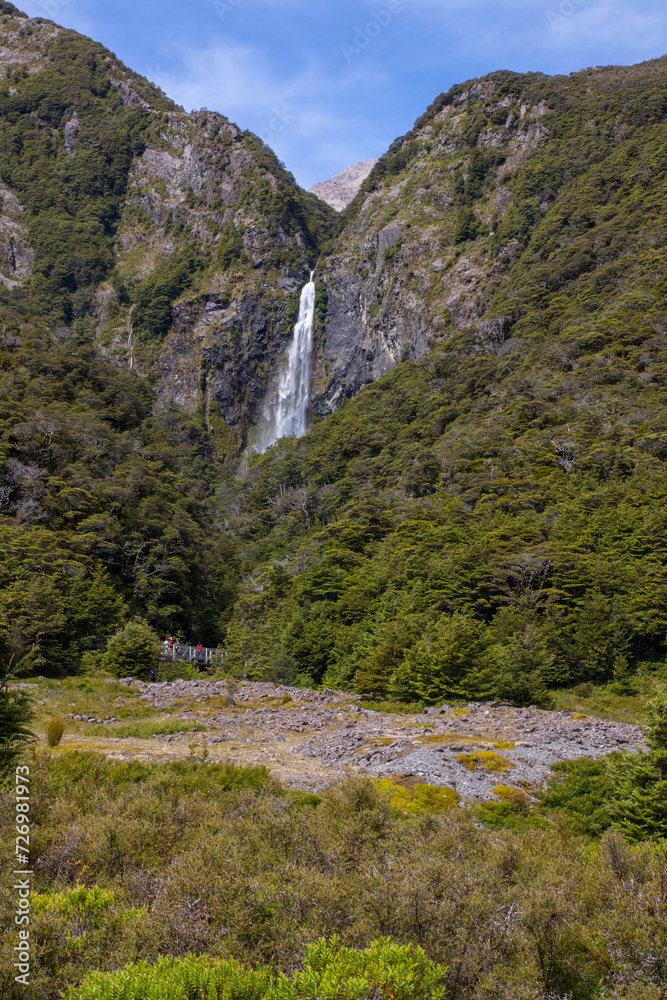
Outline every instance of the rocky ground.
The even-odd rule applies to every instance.
[[[115,757],[143,759],[172,759],[206,751],[212,759],[228,759],[240,764],[265,764],[279,779],[296,788],[317,790],[349,770],[397,780],[403,784],[423,783],[450,788],[470,802],[494,799],[498,786],[532,792],[543,785],[553,763],[584,756],[595,757],[615,751],[646,748],[639,727],[566,712],[550,712],[532,708],[519,709],[493,702],[425,709],[422,715],[379,712],[362,708],[357,695],[329,690],[319,692],[266,683],[198,681],[181,681],[149,684],[129,678],[118,681],[127,694],[117,696],[111,707],[136,699],[156,712],[150,716],[172,732],[154,735],[149,739],[129,739],[114,735],[120,724],[109,712],[105,719],[71,714],[68,719],[81,733],[66,736],[64,746],[94,746]],[[96,726],[94,738],[86,735],[91,725]]]

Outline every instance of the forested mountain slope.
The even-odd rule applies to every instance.
[[[186,114],[96,42],[0,4],[0,164],[3,204],[0,226],[0,507],[0,642],[4,662],[23,672],[76,669],[84,653],[95,654],[129,614],[144,614],[159,631],[179,631],[213,646],[224,639],[227,609],[235,594],[235,547],[211,516],[210,495],[225,458],[238,453],[292,325],[296,291],[333,226],[334,212],[298,188],[268,148],[218,114]]]
[[[333,253],[320,266],[320,360],[315,388],[317,412],[326,413],[401,359],[418,358],[459,331],[474,327],[480,345],[485,351],[526,349],[529,341],[549,335],[562,341],[586,335],[588,351],[606,346],[619,328],[640,323],[649,330],[661,288],[657,269],[662,262],[665,180],[665,117],[667,110],[667,58],[636,66],[598,68],[560,77],[502,72],[458,86],[436,100],[408,134],[392,143],[343,215],[346,224]]]
[[[664,658],[667,621],[665,492],[667,339],[665,251],[667,178],[667,60],[641,66],[590,70],[563,79],[500,73],[444,94],[379,163],[348,211],[346,228],[320,271],[320,412],[327,412],[389,366],[396,367],[320,423],[301,442],[286,442],[256,464],[238,499],[237,530],[255,567],[236,609],[229,639],[239,670],[282,669],[362,691],[428,701],[482,693],[537,702],[547,685],[621,678]]]
[[[203,111],[186,115],[147,81],[128,70],[100,44],[39,18],[29,19],[5,3],[0,10],[0,124],[0,168],[6,205],[0,225],[2,283],[15,292],[4,300],[26,302],[31,312],[68,327],[78,316],[93,324],[96,344],[117,363],[151,376],[161,404],[201,410],[222,454],[236,454],[242,448],[298,309],[297,291],[338,223],[336,214],[314,196],[301,190],[268,148],[218,114]]]
[[[616,677],[620,684],[663,661],[667,620],[665,509],[665,170],[666,62],[587,71],[565,78],[499,73],[444,94],[381,160],[341,219],[297,184],[260,140],[207,110],[188,115],[96,43],[1,5],[0,162],[2,185],[0,323],[1,490],[0,635],[4,660],[23,671],[74,669],[131,615],[144,615],[156,629],[227,647],[229,667],[242,675],[324,682],[409,700],[481,695],[538,703],[549,686]],[[322,419],[303,440],[282,442],[243,473],[238,461],[293,326],[300,285],[316,262],[318,280],[314,410]]]

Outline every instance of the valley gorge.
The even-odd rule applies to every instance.
[[[119,67],[98,46],[106,75],[124,107],[140,110],[152,121],[143,148],[130,164],[115,231],[113,271],[94,287],[94,322],[98,347],[118,364],[129,363],[128,333],[134,325],[133,364],[156,380],[157,406],[201,410],[224,455],[240,455],[261,418],[262,402],[277,376],[276,363],[287,345],[297,315],[300,290],[318,260],[318,300],[311,393],[313,418],[321,418],[402,360],[417,360],[457,331],[477,329],[478,342],[502,348],[516,320],[505,290],[513,284],[513,266],[519,248],[514,220],[524,209],[509,180],[541,159],[553,157],[554,125],[567,110],[572,84],[583,87],[582,117],[591,114],[620,72],[628,92],[662,68],[660,61],[630,70],[605,69],[574,74],[572,80],[505,73],[458,87],[441,96],[409,133],[378,161],[355,165],[362,188],[340,217],[312,195],[301,191],[263,143],[214,112],[182,113],[150,85]],[[39,74],[44,47],[63,44],[69,33],[44,20],[6,17],[5,72]],[[3,225],[16,231],[5,238],[5,285],[27,282],[34,253],[25,232],[5,213]],[[64,156],[76,156],[80,121],[73,109],[64,132]],[[158,295],[161,315],[152,325],[143,318],[142,296]],[[545,193],[537,214],[554,213],[553,194]],[[620,118],[614,148],[631,141]],[[470,214],[471,233],[458,232],[461,212]],[[13,198],[22,212],[19,193],[5,197],[6,213]],[[585,127],[595,140],[594,118]]]

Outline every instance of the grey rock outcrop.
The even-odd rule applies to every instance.
[[[372,159],[368,161],[356,163],[348,167],[327,181],[317,183],[311,187],[310,191],[337,211],[342,211],[354,198],[358,192],[364,180],[368,177],[378,159]]]
[[[493,231],[515,204],[510,190],[504,183],[504,177],[521,166],[550,137],[544,119],[548,109],[543,100],[532,106],[522,102],[515,117],[509,111],[518,101],[491,78],[458,89],[436,104],[409,134],[394,143],[348,211],[349,221],[338,238],[333,253],[318,264],[317,279],[326,292],[326,318],[317,331],[317,357],[312,386],[312,409],[315,417],[323,417],[402,360],[416,360],[459,331],[471,329],[479,352],[508,352],[520,342],[508,340],[510,319],[490,312],[493,295],[501,279],[504,258],[510,259],[514,250],[511,239],[494,262],[475,240],[456,237],[462,194],[476,163],[483,162],[491,196],[475,205],[474,224],[482,235]],[[481,105],[481,129],[471,141],[470,128],[478,130]]]

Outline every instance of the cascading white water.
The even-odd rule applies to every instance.
[[[253,449],[261,454],[281,437],[303,435],[307,428],[313,325],[315,305],[315,293],[314,272],[311,272],[310,279],[301,292],[299,317],[295,326],[293,338],[287,352],[287,363],[280,372],[277,385],[270,390],[264,400],[262,419],[257,440]]]
[[[133,367],[133,324],[131,319],[133,308],[134,310],[134,304],[130,307],[129,316],[129,330],[127,344],[129,348],[130,352],[129,368],[132,369]]]

